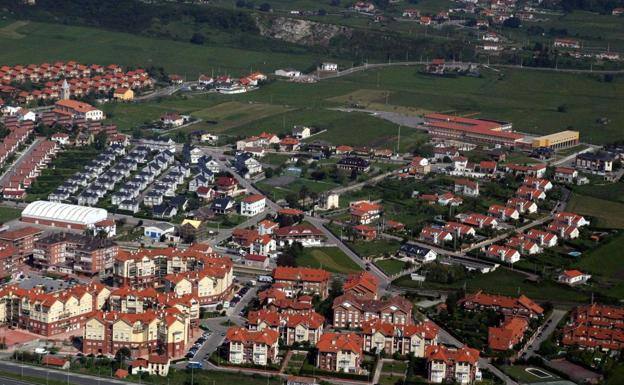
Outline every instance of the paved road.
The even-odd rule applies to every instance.
[[[185,87],[190,87],[198,82],[191,81],[193,82],[186,82],[182,84],[176,85],[172,85],[167,87],[156,89],[154,92],[147,94],[135,97],[134,100],[136,102],[141,101],[145,101],[157,98],[166,97],[172,95],[180,90]]]
[[[0,177],[0,186],[4,186],[6,181],[7,183],[13,171],[17,168],[22,161],[25,156],[33,152],[33,151],[40,142],[45,139],[41,137],[37,137],[30,145],[28,148],[23,151],[13,163]]]
[[[560,309],[553,309],[550,315],[545,321],[543,325],[546,325],[537,331],[537,336],[528,347],[526,345],[524,353],[529,357],[537,354],[536,352],[539,348],[542,342],[549,338],[550,335],[554,332],[556,328],[559,323],[567,313],[567,311]]]
[[[470,66],[468,65],[472,65],[501,68],[520,69],[539,71],[557,72],[579,74],[587,74],[591,73],[598,74],[619,74],[624,73],[624,70],[604,70],[582,69],[570,69],[547,67],[529,67],[520,65],[504,64],[492,64],[473,62],[452,61],[446,64]],[[388,67],[412,66],[421,65],[427,65],[431,63],[431,61],[396,61],[398,62],[374,63],[367,63],[363,65],[349,68],[332,74],[326,74],[318,80],[336,78],[350,75],[357,72]]]
[[[61,371],[47,368],[24,365],[14,362],[4,361],[0,361],[0,370],[10,372],[27,377],[39,377],[39,378],[65,382],[69,384],[86,385],[111,385],[126,384],[129,382],[113,379],[115,378],[103,378],[92,376]],[[17,385],[32,384],[26,381],[20,381],[9,379],[4,377],[0,377],[0,384],[13,385]]]

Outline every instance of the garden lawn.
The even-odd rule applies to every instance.
[[[406,264],[405,262],[393,259],[388,259],[384,260],[376,261],[375,264],[379,268],[387,274],[385,275],[391,276],[400,273],[404,269]]]
[[[385,373],[403,373],[407,370],[409,362],[397,361],[393,361],[391,362],[384,362],[382,368],[382,372]]]
[[[378,256],[386,254],[393,254],[399,249],[400,245],[399,241],[391,240],[387,240],[379,239],[381,240],[367,241],[369,242],[363,241],[350,242],[349,245],[359,256],[363,258],[373,256]]]
[[[304,248],[301,256],[296,261],[297,265],[316,268],[322,268],[331,272],[345,274],[361,271],[361,268],[337,247],[315,247],[311,248]]]
[[[0,207],[0,223],[4,223],[9,221],[20,217],[22,211],[21,209],[5,207]]]

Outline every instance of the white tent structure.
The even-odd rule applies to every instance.
[[[83,229],[92,227],[99,222],[107,219],[108,213],[105,209],[45,201],[36,201],[29,204],[23,211],[21,215],[21,220],[25,222],[70,229]]]

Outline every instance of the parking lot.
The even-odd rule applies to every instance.
[[[205,319],[201,320],[201,325],[205,330],[188,351],[186,357],[190,361],[200,362],[206,367],[210,356],[223,343],[228,328],[232,325],[244,325],[246,319],[244,316],[243,311],[250,301],[254,299],[258,291],[258,286],[252,286],[250,278],[240,279],[241,287],[230,302],[230,306],[226,311],[226,316]],[[186,362],[182,362],[179,366],[186,366]]]

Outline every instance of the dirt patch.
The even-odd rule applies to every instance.
[[[0,37],[12,39],[23,39],[26,35],[17,32],[18,29],[25,26],[30,23],[27,21],[17,21],[10,24],[0,29]]]
[[[12,347],[39,339],[41,337],[37,335],[24,331],[15,329],[1,328],[0,331],[0,338],[6,339],[4,340],[8,348]]]
[[[276,187],[282,187],[287,185],[295,181],[297,178],[293,176],[283,175],[282,176],[274,177],[262,182],[264,183],[271,186]]]

